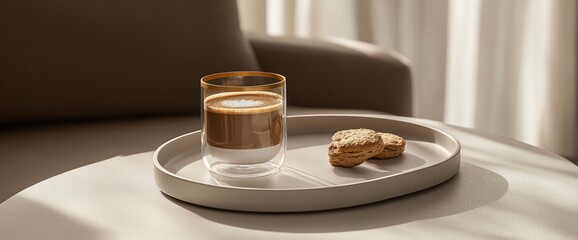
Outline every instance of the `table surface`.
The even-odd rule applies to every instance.
[[[278,214],[236,212],[207,208],[179,201],[161,193],[154,182],[152,158],[154,149],[145,149],[140,152],[128,152],[54,176],[25,189],[0,204],[0,233],[3,239],[380,239],[391,238],[494,239],[577,239],[578,232],[578,168],[568,160],[535,147],[506,138],[423,119],[392,117],[396,119],[417,122],[439,129],[457,138],[462,144],[461,165],[458,174],[446,182],[431,188],[400,197],[366,205],[336,210],[302,213]],[[150,123],[159,129],[190,125],[192,120],[188,118],[174,118]],[[109,128],[121,131],[127,126],[112,124]],[[144,136],[134,136],[134,142]]]

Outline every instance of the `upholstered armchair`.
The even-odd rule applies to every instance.
[[[288,80],[288,104],[315,107],[368,109],[402,115],[411,115],[411,82],[409,69],[402,57],[382,51],[367,44],[307,40],[292,38],[276,38],[264,36],[246,36],[240,31],[236,2],[231,0],[209,1],[194,1],[182,0],[160,1],[135,0],[121,1],[104,0],[54,1],[23,1],[10,0],[0,3],[0,53],[0,99],[1,122],[8,123],[52,120],[175,114],[197,114],[199,110],[199,79],[204,75],[220,71],[249,70],[273,71],[285,75]]]

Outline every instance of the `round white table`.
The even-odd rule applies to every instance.
[[[253,213],[229,211],[207,208],[176,200],[160,192],[154,181],[152,160],[154,148],[116,156],[57,175],[27,188],[0,204],[0,239],[7,239],[382,239],[473,239],[576,239],[578,235],[578,167],[566,159],[532,146],[513,140],[428,120],[409,118],[393,117],[397,119],[418,122],[443,131],[458,139],[462,146],[460,170],[454,177],[434,187],[407,195],[367,205],[335,210],[301,213]],[[174,121],[163,119],[154,125],[157,130],[192,123],[177,117]],[[37,164],[43,164],[40,158]]]

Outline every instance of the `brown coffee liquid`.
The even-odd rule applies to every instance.
[[[253,149],[269,147],[277,145],[281,143],[282,138],[283,120],[283,100],[281,96],[275,93],[256,91],[249,92],[221,93],[205,98],[204,106],[205,130],[208,144],[215,147],[230,149]]]

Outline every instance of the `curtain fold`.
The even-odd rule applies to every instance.
[[[577,2],[573,0],[543,1],[539,0],[296,0],[239,0],[242,29],[277,35],[289,35],[305,37],[340,37],[372,43],[386,49],[396,50],[410,59],[414,81],[414,116],[443,121],[455,125],[473,128],[513,138],[541,147],[569,158],[576,157],[576,66]]]

